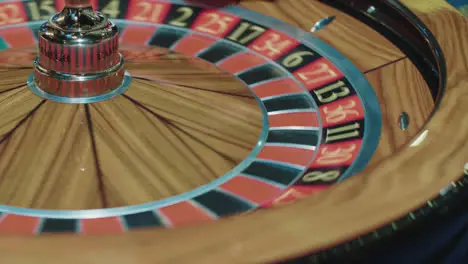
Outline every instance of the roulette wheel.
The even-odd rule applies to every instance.
[[[437,216],[448,216],[464,198],[468,166],[466,112],[467,56],[463,46],[468,30],[466,20],[445,2],[437,0],[425,1],[308,0],[242,1],[219,6],[220,2],[174,0],[44,1],[0,1],[0,113],[1,117],[0,158],[0,252],[5,263],[161,263],[268,263],[292,260],[318,263],[352,254]]]

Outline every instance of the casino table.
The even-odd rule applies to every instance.
[[[454,248],[467,248],[463,231],[468,218],[463,212],[468,181],[468,55],[465,47],[468,34],[467,18],[444,0],[245,0],[241,1],[185,0],[61,0],[0,0],[0,257],[2,263],[304,263],[384,263],[420,263],[413,259],[430,263],[461,263],[461,256],[447,253]],[[411,260],[396,259],[396,255],[419,255]],[[444,243],[458,234],[457,243]],[[430,257],[420,257],[431,250]]]

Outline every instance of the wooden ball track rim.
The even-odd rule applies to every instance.
[[[68,235],[43,236],[34,238],[26,237],[0,237],[0,252],[4,261],[11,263],[95,263],[265,263],[303,255],[329,247],[374,230],[419,208],[438,195],[439,191],[454,182],[463,183],[459,180],[468,156],[468,150],[464,145],[468,136],[468,91],[468,78],[460,76],[466,75],[467,69],[460,61],[468,59],[459,46],[451,47],[447,44],[441,46],[446,53],[449,76],[446,94],[441,100],[439,108],[425,128],[428,137],[417,147],[404,148],[395,155],[327,191],[286,206],[255,212],[248,215],[231,217],[217,222],[173,230],[159,229],[142,230],[120,235],[89,237],[80,237]],[[405,4],[428,20],[428,14],[435,12],[432,17],[447,16],[460,23],[461,30],[466,30],[466,20],[441,0],[404,0]],[[438,40],[446,38],[455,39],[451,32],[434,32]]]
[[[435,37],[423,22],[398,0],[379,1],[357,0],[351,2],[338,0],[319,0],[344,12],[364,22],[386,37],[402,50],[418,69],[427,83],[434,101],[433,115],[437,110],[447,87],[447,67],[443,52]],[[429,200],[421,207],[414,210],[402,217],[367,234],[359,236],[355,239],[340,244],[335,246],[309,254],[299,260],[311,263],[320,263],[324,261],[349,261],[353,258],[360,259],[364,250],[380,242],[380,246],[393,236],[410,228],[414,229],[420,227],[430,218],[434,220],[447,215],[455,209],[460,207],[459,201],[467,197],[466,188],[468,181],[467,175],[462,175],[458,181],[454,181],[442,192]],[[370,8],[377,10],[385,10],[385,12],[370,12]],[[400,31],[401,27],[405,29]]]

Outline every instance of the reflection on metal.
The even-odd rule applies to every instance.
[[[331,16],[326,18],[325,18],[315,23],[315,24],[310,31],[312,32],[316,32],[324,28],[334,21],[336,17],[335,16]]]
[[[371,6],[367,9],[367,13],[371,14],[375,12],[376,10],[377,9],[373,6]]]
[[[418,146],[424,141],[427,136],[429,132],[430,131],[426,130],[422,132],[410,145],[410,147],[414,147]]]
[[[399,125],[400,129],[404,131],[408,130],[410,122],[410,118],[408,114],[406,112],[402,112],[400,115],[399,120]]]
[[[77,102],[83,99],[98,98],[116,93],[125,81],[124,61],[119,51],[118,28],[102,14],[94,11],[89,1],[71,0],[66,2],[65,8],[41,26],[38,31],[39,53],[33,64],[34,68],[34,86],[42,93],[52,95],[44,98],[51,100],[56,97],[62,102],[67,102],[62,98],[70,98]]]
[[[444,187],[444,188],[440,190],[440,195],[444,196],[445,195],[455,188],[456,187],[456,183],[452,182],[451,184],[446,187]]]

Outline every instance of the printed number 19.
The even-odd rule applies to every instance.
[[[116,18],[119,16],[120,12],[120,1],[118,0],[111,0],[102,10],[103,13],[107,15],[111,18]]]
[[[40,1],[39,4],[35,1],[27,2],[27,6],[30,11],[32,20],[36,20],[47,19],[55,13],[56,13],[56,10],[54,6],[54,1],[50,0],[43,0],[45,1]],[[41,16],[41,12],[43,12],[46,14],[42,15]]]

